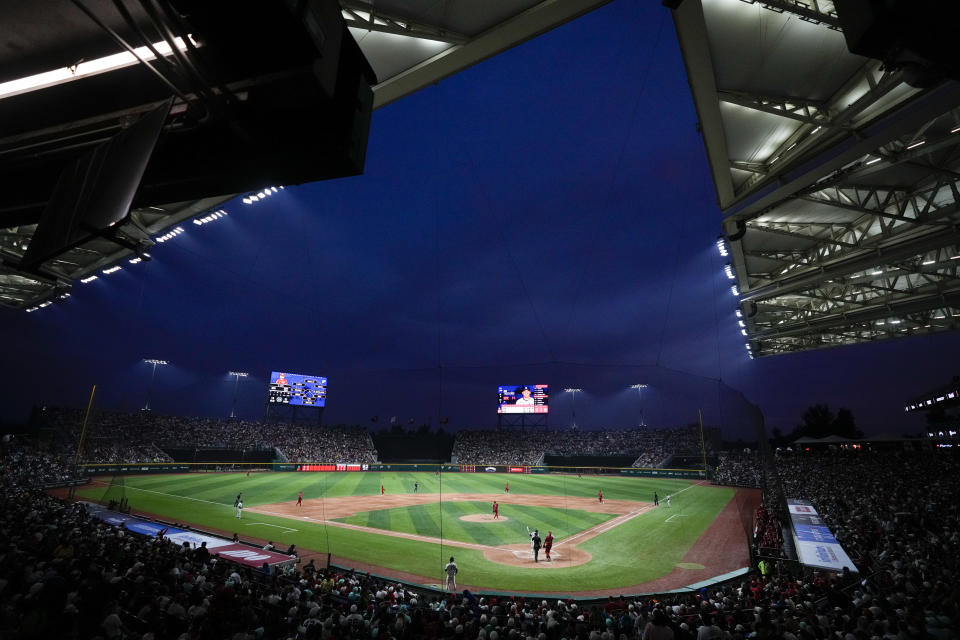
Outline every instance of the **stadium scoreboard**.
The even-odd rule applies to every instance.
[[[498,394],[499,399],[498,414],[548,414],[549,385],[540,384],[538,385],[516,385],[500,386]]]
[[[327,377],[277,372],[271,372],[269,394],[269,404],[284,404],[294,406],[305,406],[324,407],[326,402],[327,384]]]

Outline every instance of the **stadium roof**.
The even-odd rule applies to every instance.
[[[606,4],[610,0],[499,0],[495,3],[479,3],[472,0],[379,0],[376,4],[347,0],[340,2],[342,18],[377,78],[372,84],[374,109],[384,106]],[[0,103],[8,100],[6,126],[0,127],[0,156],[12,157],[27,145],[46,144],[54,134],[60,138],[90,133],[96,119],[101,127],[107,117],[114,125],[139,114],[140,106],[122,112],[101,107],[104,114],[64,125],[16,129],[16,115],[32,114],[33,108],[18,108],[28,100],[48,109],[71,103],[63,98],[64,89],[39,87],[36,95],[2,94],[3,83],[121,51],[113,39],[106,35],[111,29],[128,39],[137,37],[134,22],[142,31],[151,31],[151,16],[143,3],[124,2],[129,15],[125,18],[109,0],[51,0],[43,5],[43,17],[35,4],[6,3],[0,10],[0,18],[8,27],[8,46],[0,50]],[[223,203],[243,193],[256,197],[272,180],[249,185],[246,191],[216,189],[173,204],[161,199],[131,209],[129,219],[113,229],[113,238],[95,237],[79,244],[70,251],[44,263],[42,272],[19,268],[36,230],[36,218],[45,203],[23,197],[13,208],[0,203],[0,304],[32,311],[68,296],[73,284],[128,260],[149,259],[149,246],[176,235],[178,226],[185,221],[209,219]],[[114,92],[132,76],[144,84],[160,85],[142,65],[104,73],[98,77],[124,76],[113,83]],[[328,170],[328,177],[350,173],[339,166]],[[170,6],[190,6],[187,1],[168,0]],[[61,92],[47,100],[43,91]],[[6,95],[12,95],[19,102],[12,106]],[[79,8],[82,4],[90,14],[85,16]],[[32,208],[27,214],[25,202]]]
[[[901,71],[885,69],[881,62],[849,53],[832,1],[765,0],[684,0],[672,11],[723,219],[726,241],[720,240],[721,253],[728,255],[733,298],[751,358],[960,328],[960,128],[960,84],[948,81],[923,90],[906,85]]]

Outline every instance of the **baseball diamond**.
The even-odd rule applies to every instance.
[[[749,553],[736,502],[757,502],[757,492],[718,487],[692,480],[611,476],[583,478],[564,474],[510,475],[510,495],[503,494],[503,474],[396,472],[275,472],[126,476],[123,489],[135,511],[213,531],[242,532],[243,538],[265,538],[279,545],[295,544],[304,552],[330,553],[336,563],[386,575],[402,576],[424,585],[441,584],[438,559],[455,551],[460,569],[458,583],[477,590],[502,589],[536,593],[594,594],[682,587],[749,566]],[[555,535],[551,561],[534,562],[526,528]],[[111,486],[108,478],[96,478],[90,487],[77,491],[80,498],[99,499]],[[675,496],[671,510],[653,505],[654,491]],[[242,491],[244,505],[242,520],[236,520],[231,501]],[[490,507],[496,499],[501,520],[493,520]],[[597,483],[603,483],[604,503],[596,500]]]

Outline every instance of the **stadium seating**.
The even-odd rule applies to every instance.
[[[267,575],[221,561],[199,558],[168,542],[132,535],[92,521],[81,505],[65,503],[34,488],[68,478],[66,469],[54,456],[16,447],[4,453],[0,475],[0,533],[7,544],[0,556],[0,629],[11,638],[67,637],[146,638],[423,638],[598,638],[774,638],[955,638],[958,631],[956,586],[960,510],[956,500],[960,483],[956,461],[910,454],[870,454],[779,455],[777,465],[786,495],[812,500],[857,564],[861,575],[789,571],[781,562],[768,577],[753,574],[736,583],[652,598],[612,598],[601,604],[521,597],[480,598],[467,592],[450,597],[357,573],[306,565],[282,575]],[[776,517],[768,511],[758,521]]]

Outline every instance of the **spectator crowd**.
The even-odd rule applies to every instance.
[[[210,418],[165,416],[149,412],[132,413],[99,411],[91,416],[87,429],[83,460],[88,463],[126,463],[171,462],[172,458],[162,450],[166,447],[181,449],[223,449],[243,451],[274,451],[280,460],[367,463],[375,461],[377,455],[368,431],[361,427],[268,423]],[[85,416],[80,410],[48,408],[44,412],[44,425],[59,433],[60,452],[69,456],[80,434]]]
[[[698,429],[685,427],[681,428],[645,428],[594,430],[533,428],[529,429],[475,430],[461,430],[457,432],[452,453],[459,464],[526,465],[540,464],[545,455],[570,456],[635,456],[633,467],[660,467],[675,453],[700,454],[700,438]]]
[[[114,528],[91,518],[81,503],[64,502],[35,487],[64,479],[67,471],[51,456],[13,446],[3,454],[0,470],[0,535],[5,542],[0,552],[0,635],[5,638],[109,638],[146,640],[334,638],[441,638],[489,640],[657,640],[776,638],[786,640],[954,639],[960,630],[960,590],[955,579],[958,567],[960,469],[952,459],[916,454],[855,454],[779,455],[776,464],[787,496],[811,500],[855,562],[860,574],[786,570],[786,563],[764,575],[754,573],[720,585],[653,597],[617,597],[594,603],[563,599],[440,593],[358,573],[306,565],[272,574],[241,567],[201,551]],[[470,565],[463,563],[460,579],[469,582]]]

